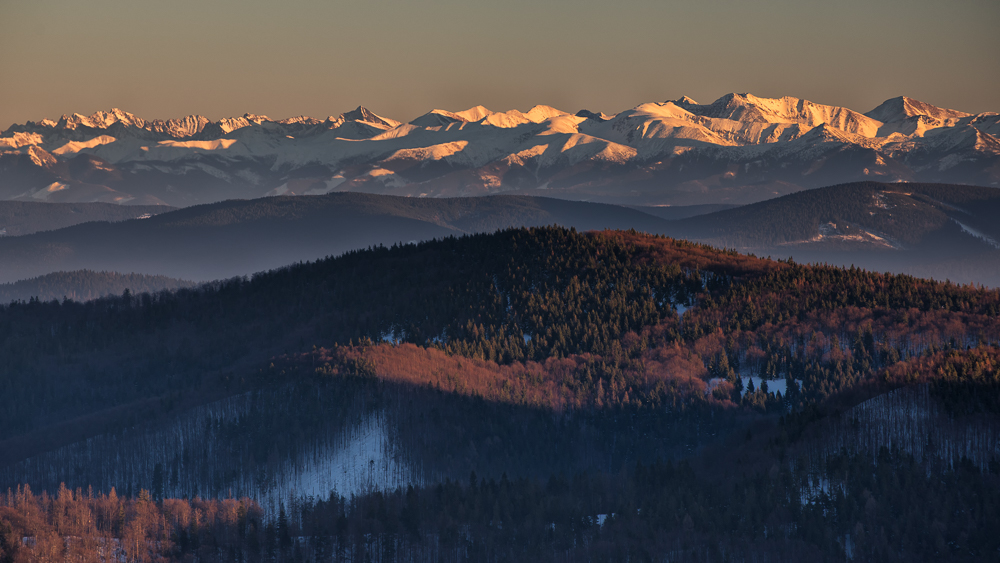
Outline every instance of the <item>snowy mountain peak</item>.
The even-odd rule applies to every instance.
[[[98,111],[89,116],[85,116],[76,112],[71,116],[63,115],[55,127],[59,129],[65,129],[74,130],[81,126],[96,129],[105,129],[116,123],[122,123],[123,125],[144,128],[145,121],[128,112],[113,107],[110,111]]]
[[[400,125],[400,122],[378,116],[363,106],[359,106],[354,110],[343,113],[339,118],[343,121],[354,121],[366,123],[378,126],[388,129]]]
[[[703,105],[684,104],[681,106],[693,114],[705,117],[735,121],[745,125],[753,123],[772,124],[795,124],[811,128],[825,123],[844,132],[871,138],[877,135],[881,123],[877,120],[846,108],[813,103],[807,100],[792,97],[772,98],[763,98],[745,93],[733,93],[722,97],[711,104]]]
[[[317,125],[323,122],[322,121],[306,116],[298,116],[279,120],[277,123],[284,125],[302,124],[311,125]],[[328,118],[329,121],[332,118]]]
[[[611,116],[582,109],[574,115],[547,105],[498,113],[480,105],[458,112],[435,109],[405,124],[379,116],[363,106],[322,121],[301,115],[277,121],[252,113],[213,121],[199,114],[171,120],[144,120],[118,109],[85,116],[76,114],[54,121],[13,125],[0,136],[0,200],[20,197],[57,184],[59,201],[128,200],[175,204],[269,194],[320,194],[336,189],[421,196],[472,195],[515,190],[584,198],[634,198],[657,203],[707,203],[717,189],[743,201],[799,189],[878,176],[900,180],[1000,185],[1000,115],[989,113],[974,115],[938,108],[904,97],[891,99],[866,115],[842,107],[825,105],[794,97],[768,98],[733,92],[705,105],[686,96],[674,101],[645,103]],[[100,165],[85,174],[73,164],[89,158]]]
[[[186,117],[178,119],[160,120],[158,119],[147,122],[147,129],[153,132],[165,134],[175,138],[180,138],[189,137],[197,134],[204,130],[205,126],[212,122],[208,118],[200,115],[190,115]]]
[[[603,112],[597,113],[587,110],[581,110],[574,114],[578,117],[582,117],[586,119],[591,119],[602,122],[610,119],[610,116],[605,115]]]
[[[40,167],[54,166],[57,162],[54,156],[38,146],[29,146],[26,153],[33,164]]]
[[[903,96],[887,100],[877,107],[864,115],[885,123],[902,121],[908,118],[921,116],[933,118],[938,121],[958,120],[972,115],[964,112],[942,108]]]
[[[464,122],[466,121],[452,112],[435,109],[412,120],[409,124],[420,127],[437,127],[446,126],[451,123]]]
[[[472,122],[477,122],[495,113],[481,105],[478,105],[463,111],[457,112],[451,114],[465,121]]]
[[[566,112],[546,105],[536,105],[529,110],[525,115],[530,121],[537,123],[556,117],[566,116],[570,114]]]

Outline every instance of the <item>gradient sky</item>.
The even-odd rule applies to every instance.
[[[406,121],[434,108],[461,110],[480,103],[493,110],[522,109],[545,103],[571,112],[582,108],[613,113],[649,101],[662,101],[687,95],[705,104],[728,92],[747,92],[766,97],[794,96],[866,112],[888,98],[904,95],[937,105],[971,112],[1000,111],[1000,0],[770,0],[764,1],[710,0],[674,2],[659,0],[492,0],[264,0],[0,0],[0,130],[12,123],[120,107],[147,119],[202,114],[214,119],[251,112],[277,119],[304,114],[322,119],[363,105],[382,115]]]

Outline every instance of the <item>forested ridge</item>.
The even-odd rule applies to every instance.
[[[84,301],[111,295],[121,295],[127,289],[133,294],[150,293],[187,287],[193,287],[196,283],[166,277],[131,273],[125,274],[115,272],[81,270],[69,272],[58,272],[12,283],[0,284],[0,303],[9,303],[13,301],[29,301],[33,299],[42,301],[63,300]]]
[[[146,542],[125,557],[246,561],[547,560],[858,560],[862,561],[989,560],[998,552],[996,499],[1000,461],[995,431],[1000,389],[1000,291],[863,270],[768,260],[684,241],[620,231],[583,233],[552,227],[513,230],[361,251],[189,289],[105,298],[83,303],[68,301],[13,303],[0,309],[1,427],[8,452],[30,452],[33,436],[60,442],[52,430],[68,423],[95,433],[135,422],[137,408],[152,419],[191,405],[203,394],[219,396],[277,385],[353,386],[379,405],[396,405],[401,444],[429,460],[437,482],[401,490],[301,500],[270,520],[250,501],[160,500],[164,475],[137,484],[152,491],[124,501],[120,521],[80,536],[125,540],[130,515],[146,510],[159,524],[143,528]],[[871,399],[907,389],[923,389],[950,424],[984,429],[978,450],[959,443],[913,452],[896,446],[835,451],[830,428],[842,423],[866,433],[856,409]],[[512,453],[523,440],[523,454],[565,448],[558,435],[602,435],[631,435],[633,454],[600,466],[601,446],[547,479]],[[14,536],[77,537],[56,515],[55,498],[11,490],[0,523]],[[52,492],[67,502],[96,511],[109,492]],[[10,557],[38,557],[44,541],[0,545]],[[681,449],[670,445],[697,428],[712,430]],[[236,516],[203,520],[176,514],[219,514],[223,502]],[[322,405],[312,405],[312,417],[324,417]],[[480,475],[455,477],[472,466]]]
[[[816,239],[819,225],[830,223],[837,225],[846,234],[857,233],[859,229],[867,229],[908,247],[920,246],[941,233],[953,217],[978,228],[993,236],[997,236],[995,221],[1000,211],[1000,190],[995,188],[939,184],[858,182],[804,191],[754,204],[680,220],[674,225],[684,236],[710,240],[741,248],[761,248]]]
[[[896,272],[937,279],[979,283],[1000,288],[1000,229],[1000,188],[939,184],[858,182],[804,191],[741,207],[675,221],[663,232],[672,236],[779,258],[793,257],[803,262],[859,266],[870,270]]]
[[[111,203],[58,203],[23,201],[0,201],[0,235],[9,237],[25,235],[43,231],[50,231],[86,222],[104,221],[117,222],[146,217],[168,212],[177,208],[164,205],[122,205]]]

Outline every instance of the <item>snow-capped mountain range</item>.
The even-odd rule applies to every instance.
[[[746,203],[804,189],[857,180],[944,182],[996,186],[1000,180],[1000,114],[971,114],[932,106],[906,97],[893,98],[865,113],[789,97],[773,99],[731,93],[705,105],[688,98],[643,104],[612,116],[583,110],[573,114],[543,105],[527,111],[493,112],[481,106],[458,112],[433,110],[405,124],[361,108],[322,120],[304,117],[275,120],[252,114],[215,121],[196,115],[180,119],[148,121],[119,109],[10,126],[0,137],[0,199],[75,202],[163,203],[180,206],[235,198],[351,191],[426,197],[519,193],[618,203],[655,204]]]

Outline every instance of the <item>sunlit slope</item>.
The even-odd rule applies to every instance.
[[[993,186],[1000,182],[1000,117],[995,113],[972,114],[934,106],[904,97],[893,98],[866,113],[792,97],[766,98],[735,92],[703,105],[688,98],[644,103],[612,115],[583,110],[573,112],[540,105],[527,110],[493,111],[479,105],[461,112],[435,109],[405,124],[361,108],[324,119],[301,117],[277,120],[254,114],[212,121],[202,116],[150,121],[121,110],[13,125],[0,135],[0,199],[37,201],[195,204],[268,195],[315,195],[338,191],[438,197],[517,193],[636,205],[744,204],[806,189],[860,180],[944,182]]]

